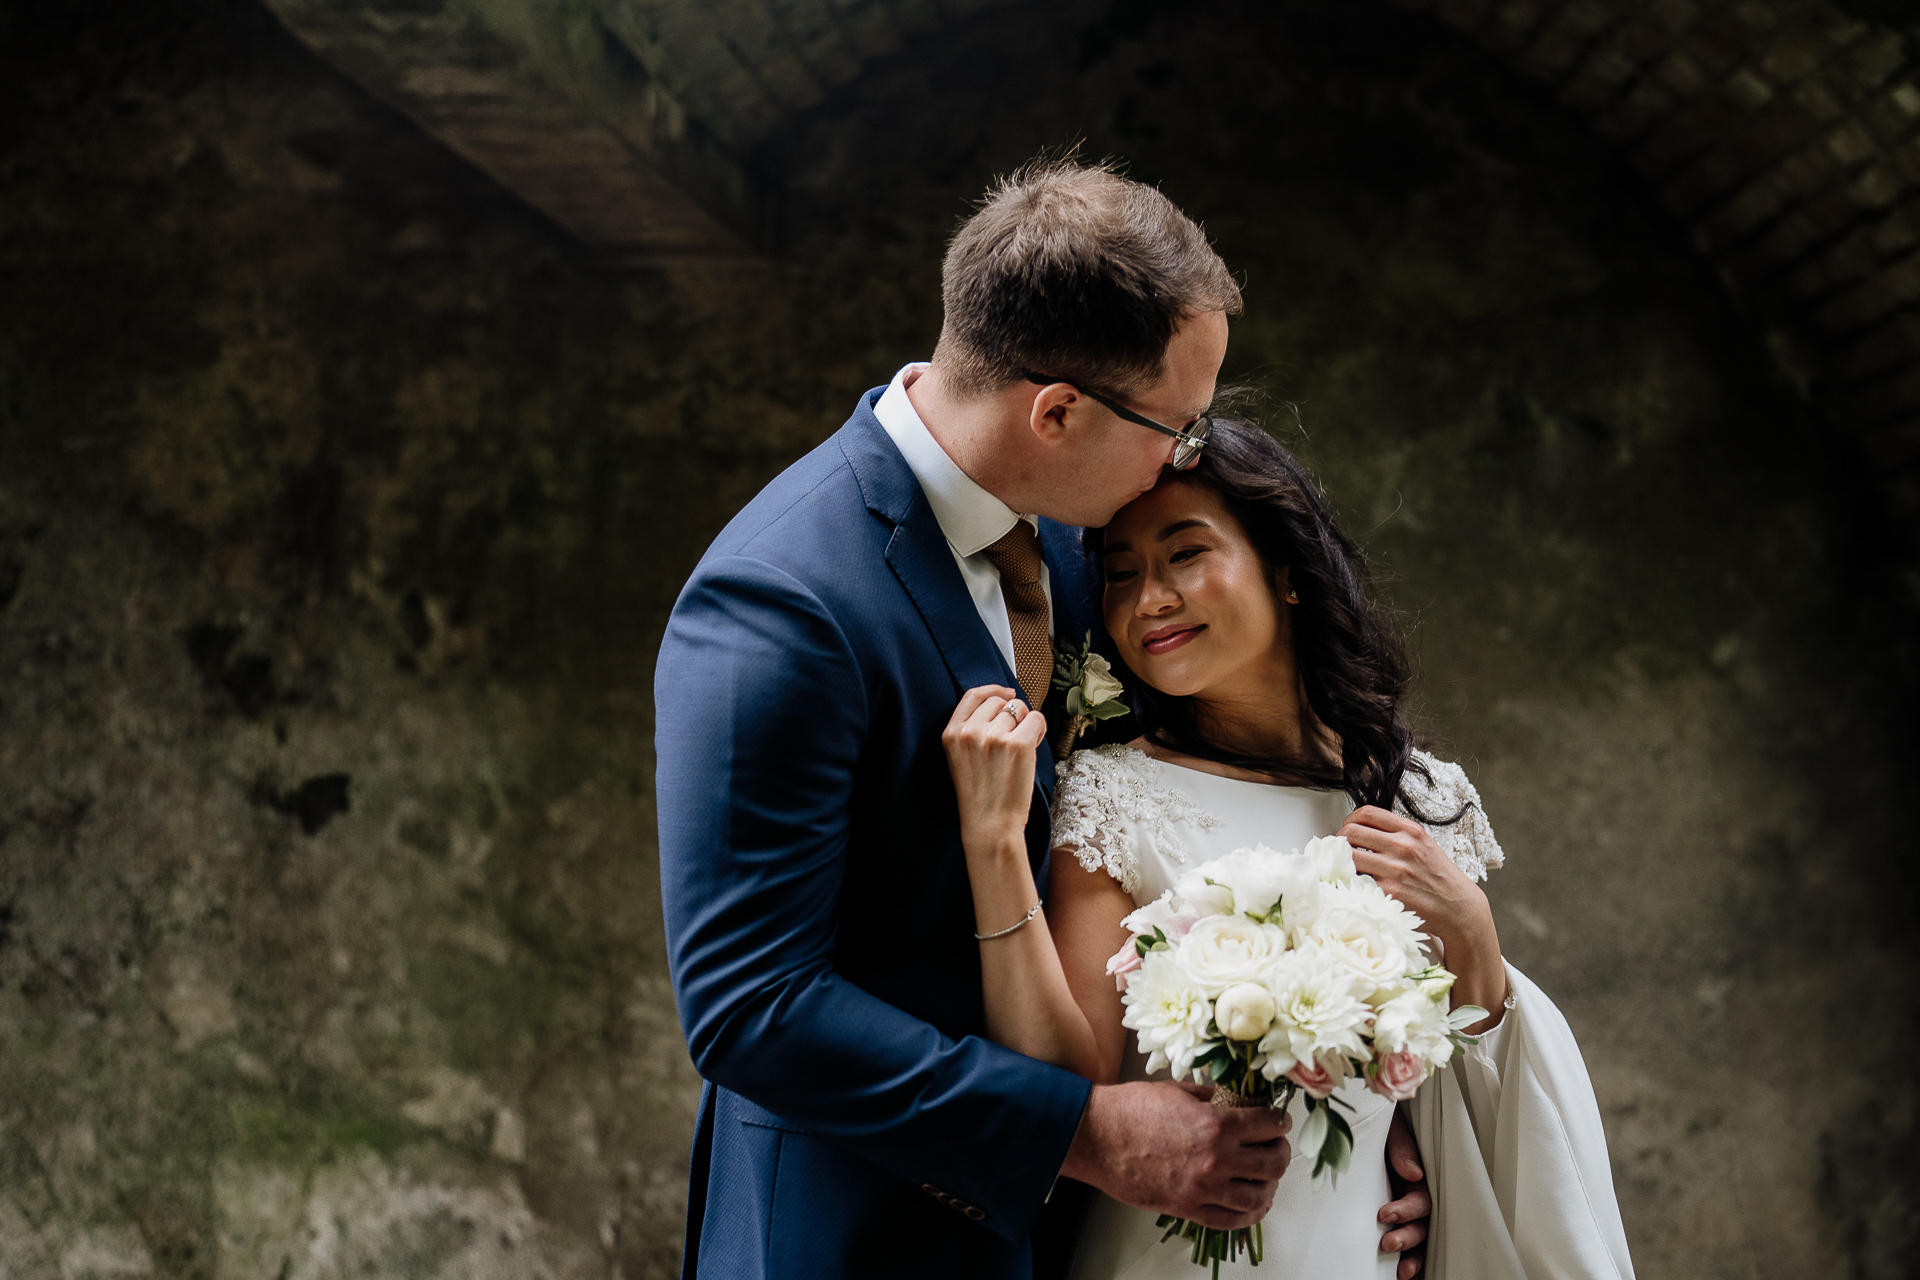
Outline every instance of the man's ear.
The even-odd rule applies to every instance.
[[[1056,444],[1070,431],[1069,418],[1076,413],[1084,412],[1089,402],[1073,387],[1064,383],[1054,383],[1038,389],[1031,402],[1029,421],[1030,429],[1043,443]]]

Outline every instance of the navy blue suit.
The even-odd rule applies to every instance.
[[[953,790],[939,735],[964,689],[1017,680],[975,609],[947,542],[914,476],[873,413],[876,388],[840,431],[773,481],[732,521],[705,554],[673,609],[656,670],[658,827],[670,970],[690,1053],[705,1081],[694,1145],[685,1274],[723,1280],[763,1277],[1027,1277],[1033,1271],[1029,1235],[1077,1128],[1091,1088],[1086,1080],[986,1041],[977,941]],[[1040,540],[1053,591],[1056,634],[1077,638],[1093,625],[1090,580],[1077,530],[1042,520]],[[1053,759],[1043,746],[1028,837],[1036,874],[1046,854]]]

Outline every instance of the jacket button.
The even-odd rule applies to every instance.
[[[944,1195],[940,1190],[931,1184],[922,1184],[921,1190],[931,1196],[938,1198]]]
[[[987,1215],[984,1211],[976,1206],[968,1205],[965,1210],[966,1216],[975,1221],[983,1221]]]

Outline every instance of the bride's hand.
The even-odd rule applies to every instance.
[[[1372,877],[1382,889],[1424,920],[1425,930],[1442,944],[1444,964],[1456,975],[1453,1005],[1478,1004],[1494,1015],[1476,1028],[1481,1031],[1498,1023],[1506,993],[1506,976],[1490,906],[1484,891],[1441,850],[1423,824],[1373,805],[1353,810],[1338,833],[1353,847],[1356,869]]]
[[[1037,749],[1045,734],[1045,717],[1027,708],[1015,690],[999,686],[982,686],[966,692],[941,736],[958,796],[963,844],[970,854],[1010,843],[1024,851],[1024,831],[1030,811]]]

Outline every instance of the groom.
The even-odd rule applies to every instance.
[[[1213,1109],[1193,1090],[1167,1081],[1100,1086],[986,1040],[976,934],[1008,923],[973,919],[954,795],[939,735],[964,689],[1000,684],[1041,705],[1052,669],[1047,637],[1073,642],[1098,625],[1095,585],[1075,526],[1097,526],[1154,484],[1184,428],[1209,405],[1239,290],[1199,229],[1158,192],[1096,166],[1037,164],[1000,183],[955,237],[944,265],[945,324],[932,361],[863,396],[845,427],[767,486],[712,544],[678,600],[663,641],[656,674],[659,846],[671,972],[691,1055],[705,1080],[694,1145],[684,1276],[1024,1278],[1035,1274],[1034,1230],[1062,1174],[1136,1206],[1228,1228],[1262,1219],[1289,1158],[1279,1115]],[[1054,762],[1042,744],[1027,838],[1036,873],[1047,852]],[[1424,1192],[1388,1207],[1406,1222],[1426,1213]],[[1402,1248],[1425,1233],[1418,1222],[1396,1233]]]

